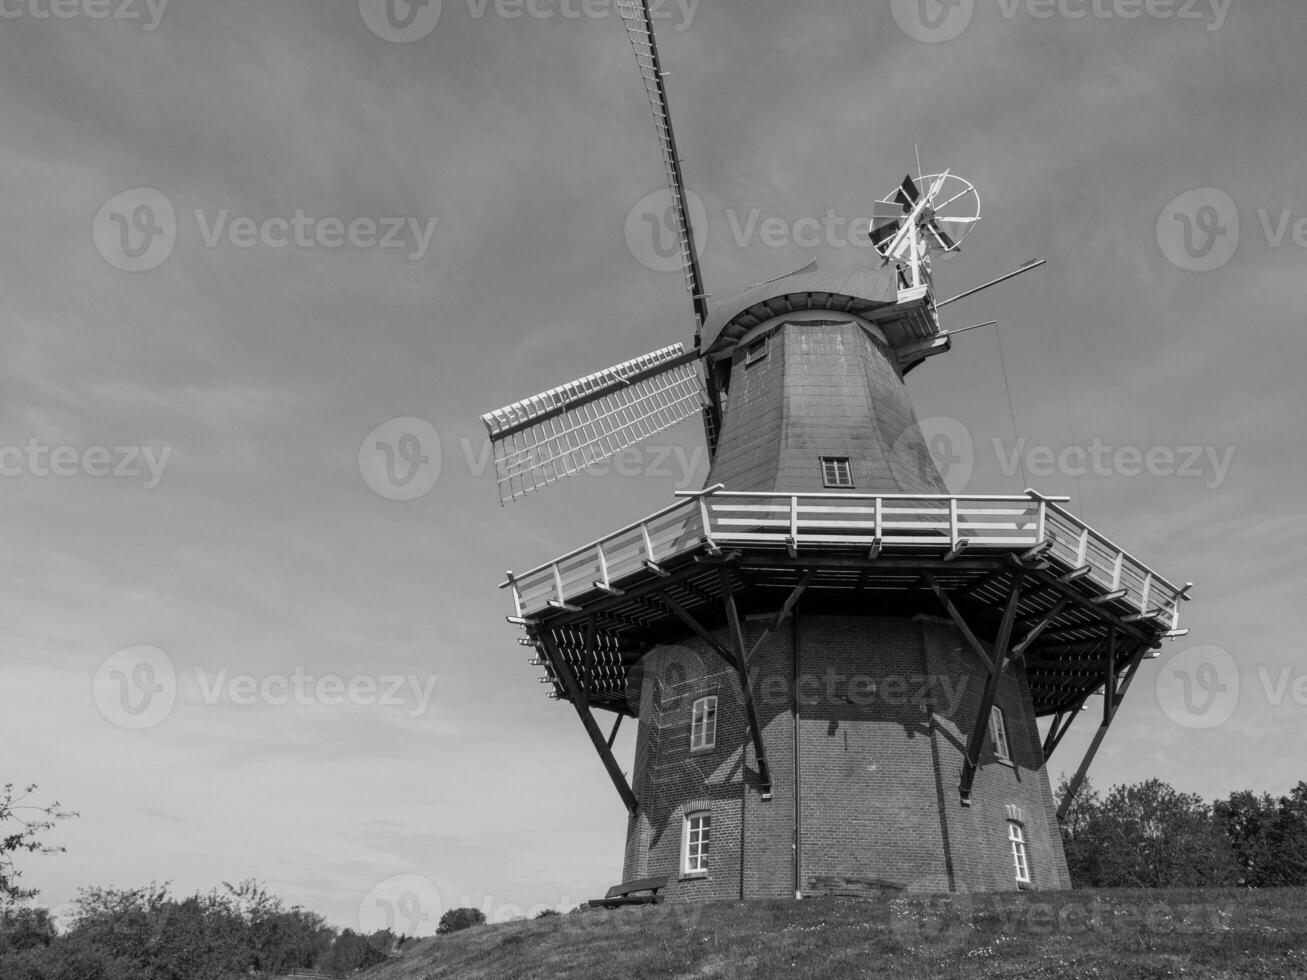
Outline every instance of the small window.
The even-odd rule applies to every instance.
[[[850,457],[821,457],[821,462],[824,486],[828,488],[843,488],[850,489],[854,486],[852,478]]]
[[[1008,823],[1008,836],[1014,862],[1015,878],[1018,883],[1030,883],[1030,878],[1023,827],[1020,823],[1012,821]]]
[[[698,811],[687,814],[685,819],[683,855],[683,873],[688,874],[706,874],[708,870],[708,861],[711,831],[711,813],[707,811]]]
[[[692,706],[691,751],[712,749],[715,745],[715,739],[717,715],[717,696],[711,696],[697,699]]]
[[[765,336],[749,345],[746,351],[745,366],[750,366],[762,360],[767,356],[768,348],[768,341]]]
[[[991,710],[990,732],[996,759],[1002,762],[1010,763],[1011,759],[1006,731],[1004,715],[1002,709],[994,705]]]

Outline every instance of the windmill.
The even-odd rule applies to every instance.
[[[821,272],[811,266],[709,304],[686,203],[687,197],[648,0],[618,0],[655,119],[693,318],[693,343],[669,345],[487,413],[501,504],[527,496],[687,419],[701,414],[712,463],[706,487],[643,519],[508,580],[517,625],[552,698],[572,704],[629,814],[623,881],[613,901],[758,897],[845,890],[956,890],[1069,886],[1045,764],[1080,712],[1101,696],[1102,721],[1073,781],[1073,796],[1141,664],[1179,629],[1179,609],[1191,586],[1176,587],[1043,494],[949,495],[920,430],[903,376],[953,343],[940,324],[940,309],[1041,265],[1039,260],[941,302],[934,295],[933,261],[956,252],[981,219],[977,189],[952,171],[907,178],[880,201],[867,233],[882,259],[881,267]],[[639,721],[632,776],[618,763],[612,748],[625,717]],[[598,726],[596,710],[615,716],[607,735]]]

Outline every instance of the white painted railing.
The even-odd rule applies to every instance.
[[[715,549],[736,546],[785,548],[793,556],[816,550],[864,549],[873,557],[885,549],[900,553],[921,551],[955,556],[970,551],[1023,551],[1047,543],[1049,555],[1078,570],[1106,592],[1116,592],[1137,609],[1140,617],[1178,625],[1178,606],[1188,589],[1178,589],[1058,505],[1068,498],[1047,498],[1030,491],[1024,496],[990,496],[829,493],[732,493],[716,487],[700,492],[680,494],[685,500],[521,575],[510,575],[500,587],[512,589],[518,618],[568,604],[569,599],[606,587],[643,568],[658,567],[667,559],[705,542]]]

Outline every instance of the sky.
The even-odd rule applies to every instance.
[[[648,106],[621,23],[609,0],[436,0],[421,7],[381,0],[4,0],[0,5],[0,317],[3,321],[0,399],[0,590],[0,777],[81,813],[49,836],[66,854],[22,859],[23,882],[59,910],[83,887],[169,881],[184,894],[251,877],[340,926],[431,932],[441,909],[474,904],[496,919],[597,897],[620,877],[625,813],[570,706],[548,700],[511,625],[503,570],[530,568],[663,507],[706,475],[702,429],[685,422],[617,465],[501,509],[480,413],[692,335],[689,300],[655,247],[661,170]],[[1172,581],[1197,583],[1182,622],[1192,631],[1143,667],[1091,772],[1098,787],[1156,777],[1209,799],[1246,788],[1280,794],[1307,776],[1307,671],[1294,618],[1304,594],[1302,312],[1307,306],[1307,177],[1300,74],[1307,10],[1298,0],[955,0],[689,1],[657,7],[659,35],[688,184],[703,202],[704,276],[717,297],[817,260],[827,270],[871,263],[848,229],[910,171],[956,171],[978,187],[984,216],[958,256],[936,268],[940,293],[959,292],[1041,256],[1049,266],[942,311],[947,329],[995,319],[913,373],[908,384],[919,415],[951,438],[956,492],[1067,494],[1071,509]],[[1052,776],[1074,769],[1097,721],[1087,712],[1049,763]],[[629,766],[633,725],[617,741]]]

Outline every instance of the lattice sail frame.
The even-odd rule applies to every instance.
[[[616,5],[621,15],[638,64],[653,114],[669,189],[673,199],[673,209],[686,286],[694,305],[696,315],[701,326],[707,317],[706,293],[691,226],[685,184],[667,103],[667,96],[647,0],[616,0]]]
[[[699,414],[707,399],[695,356],[678,343],[554,388],[482,416],[492,440],[501,505],[584,470],[641,441]]]

